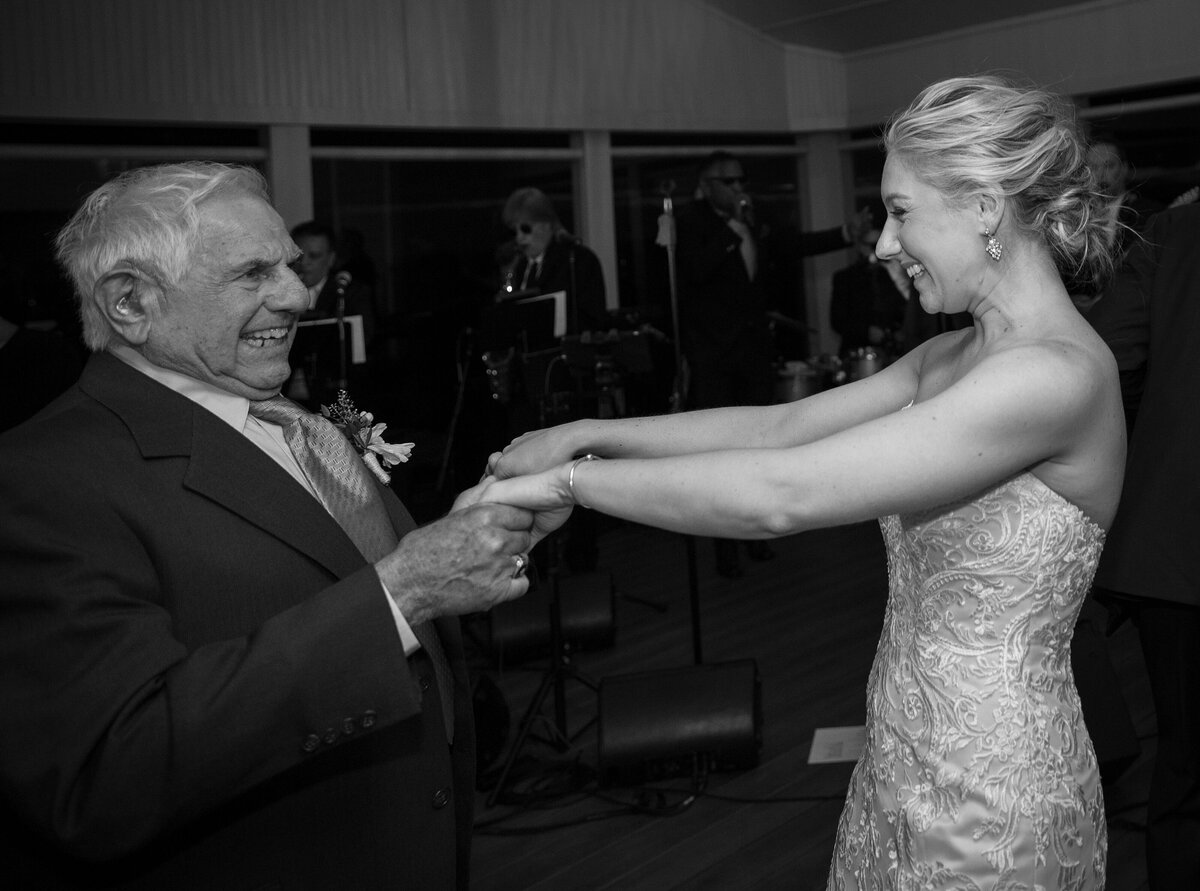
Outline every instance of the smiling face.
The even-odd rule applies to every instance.
[[[256,400],[274,396],[290,375],[288,356],[298,314],[308,307],[308,291],[288,265],[300,253],[279,216],[266,202],[243,192],[215,196],[200,206],[199,242],[192,256],[189,271],[176,288],[168,289],[160,298],[141,352],[155,364],[190,376],[237,395]]]
[[[969,309],[981,286],[986,255],[983,249],[981,219],[977,208],[949,204],[941,192],[923,181],[901,157],[893,154],[885,162],[881,191],[888,218],[876,247],[876,255],[883,260],[897,259],[917,290],[922,307],[928,312],[957,312]]]

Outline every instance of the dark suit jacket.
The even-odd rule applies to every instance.
[[[784,250],[806,256],[823,253],[846,247],[841,227],[801,234],[784,245],[771,245],[760,235],[757,245],[759,271],[754,280],[749,279],[740,251],[741,239],[705,200],[696,200],[682,210],[677,217],[677,264],[680,312],[684,349],[691,363],[739,365],[747,361],[770,364],[772,349],[766,312],[770,307],[767,285],[769,257]]]
[[[1097,583],[1118,592],[1200,605],[1200,462],[1196,452],[1200,439],[1200,411],[1197,407],[1197,392],[1200,387],[1200,354],[1195,345],[1200,326],[1200,205],[1192,204],[1152,216],[1144,234],[1145,242],[1133,245],[1126,265],[1112,288],[1092,308],[1087,318],[1115,352],[1131,431],[1122,503],[1109,533],[1097,575]]]
[[[438,697],[424,656],[406,659],[376,574],[327,512],[276,463],[214,415],[107,354],[93,355],[79,382],[36,418],[0,437],[0,703],[12,722],[0,739],[0,858],[7,888],[108,887],[161,889],[451,887],[465,880],[469,849],[474,757],[469,691],[457,621],[437,623],[456,676],[456,739],[452,750],[446,743]],[[383,492],[399,535],[413,526],[402,504]]]

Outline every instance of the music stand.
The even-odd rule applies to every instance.
[[[365,340],[362,315],[344,316],[340,327],[336,317],[304,318],[297,323],[296,333],[290,352],[293,364],[302,370],[309,394],[308,400],[313,407],[327,398],[331,403],[336,397],[336,390],[346,388],[347,364],[360,365],[366,362]]]

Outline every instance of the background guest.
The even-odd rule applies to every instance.
[[[881,233],[877,228],[863,234],[856,246],[859,256],[852,264],[833,274],[830,310],[831,328],[841,336],[840,353],[844,357],[857,348],[872,348],[882,351],[887,358],[895,355],[903,335],[902,327],[909,296],[910,284],[907,275],[894,260],[881,261],[875,254],[875,245]]]
[[[761,273],[767,250],[751,196],[746,190],[746,178],[741,161],[728,151],[715,151],[698,168],[697,200],[680,210],[677,220],[677,255],[680,323],[683,349],[688,365],[687,405],[691,408],[768,404],[773,401],[775,380],[773,365],[776,353],[770,325],[768,287]],[[837,250],[853,244],[859,232],[870,226],[870,214],[865,212],[842,226],[800,235],[797,243],[787,247],[806,256]],[[742,576],[737,542],[717,539],[714,545],[718,573],[730,579]],[[751,559],[769,560],[774,553],[764,541],[747,546]]]
[[[344,316],[361,316],[366,362],[355,363],[348,343],[345,364],[345,379],[356,393],[375,396],[382,383],[373,379],[371,361],[374,357],[377,318],[372,287],[350,274],[348,281],[339,280],[337,273],[340,269],[336,238],[332,227],[318,221],[307,221],[292,228],[291,236],[302,252],[293,267],[308,291],[309,305],[302,319],[309,320],[336,318],[339,299],[343,300]],[[336,401],[338,382],[342,378],[341,354],[334,335],[327,337],[321,336],[332,328],[308,329],[297,346],[293,362],[304,376],[304,390],[291,394],[313,409]]]
[[[566,291],[566,334],[577,334],[583,331],[607,331],[609,326],[602,269],[597,256],[565,228],[548,196],[534,187],[524,187],[513,192],[506,201],[502,213],[503,223],[515,234],[509,249],[510,258],[503,285],[513,289],[499,295],[504,297],[516,292],[528,294],[547,294]]]
[[[524,297],[565,292],[563,336],[579,335],[585,332],[606,332],[611,328],[602,269],[598,257],[564,226],[550,198],[538,188],[522,187],[509,194],[502,211],[502,220],[514,236],[496,251],[503,275],[495,305],[486,310],[481,323],[483,346],[494,359],[491,382],[509,385],[508,404],[493,409],[496,422],[481,449],[471,456],[471,467],[478,468],[486,454],[521,431],[546,423],[598,413],[597,384],[592,369],[572,368],[557,360],[562,354],[553,330],[542,326],[528,328],[519,320],[510,301]],[[560,534],[566,568],[575,573],[595,570],[598,558],[596,517],[575,517]]]
[[[1142,238],[1131,246],[1126,268],[1086,316],[1117,356],[1130,441],[1125,488],[1096,576],[1102,598],[1131,614],[1138,630],[1155,705],[1157,738],[1147,815],[1146,852],[1148,874],[1152,891],[1200,887],[1200,556],[1195,545],[1200,529],[1200,468],[1194,450],[1200,438],[1200,418],[1195,407],[1200,367],[1193,340],[1200,327],[1200,205],[1189,204],[1151,216]]]

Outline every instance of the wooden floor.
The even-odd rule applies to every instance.
[[[549,700],[534,730],[543,740],[524,745],[495,807],[487,807],[487,792],[479,792],[472,869],[473,891],[600,889],[667,891],[679,889],[823,889],[842,802],[852,764],[808,764],[815,729],[862,724],[866,681],[882,622],[886,592],[886,570],[879,528],[872,523],[800,534],[774,543],[777,559],[762,563],[745,562],[746,576],[734,582],[715,576],[710,542],[696,543],[704,663],[755,659],[762,679],[763,747],[756,768],[710,775],[704,792],[689,805],[667,812],[688,798],[691,783],[687,778],[656,782],[660,796],[629,787],[598,788],[594,780],[597,750],[595,694],[581,682],[566,680],[567,733],[575,738],[566,752],[549,745],[557,724]],[[591,680],[694,664],[685,539],[639,526],[612,524],[600,536],[601,568],[612,572],[619,593],[614,647],[576,655],[574,665]],[[1108,793],[1110,820],[1109,891],[1145,889],[1141,830],[1154,724],[1135,634],[1125,625],[1109,642],[1143,741],[1143,755]],[[514,729],[536,691],[544,662],[487,672],[504,692]]]

